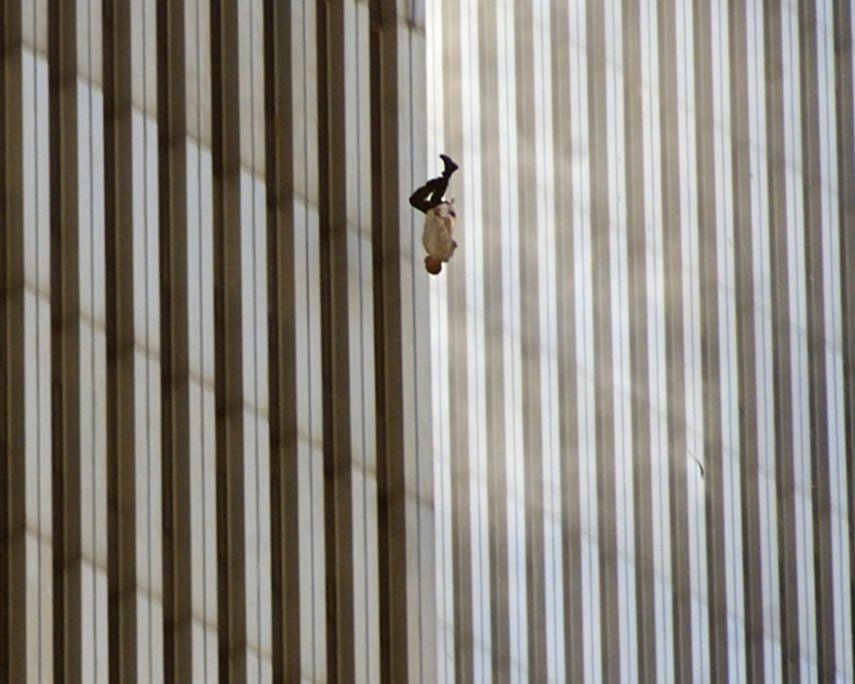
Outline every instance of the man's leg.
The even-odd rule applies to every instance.
[[[409,199],[411,205],[415,208],[425,213],[441,203],[448,184],[448,177],[442,176],[430,180],[414,192]]]
[[[457,170],[458,166],[448,155],[442,154],[440,156],[444,164],[444,170],[441,176],[430,180],[423,186],[419,188],[413,193],[409,199],[411,205],[415,208],[425,213],[442,202],[451,176]]]

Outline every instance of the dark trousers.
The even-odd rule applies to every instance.
[[[430,180],[424,185],[419,188],[410,196],[409,201],[413,207],[425,213],[442,203],[449,181],[450,175],[444,174],[441,176]]]

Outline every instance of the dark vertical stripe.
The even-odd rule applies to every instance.
[[[348,302],[347,216],[346,115],[349,110],[345,95],[345,18],[344,3],[326,0],[318,3],[319,171],[321,267],[323,404],[325,529],[327,569],[327,637],[328,671],[331,682],[349,682],[355,678],[353,643],[354,632],[351,455]]]
[[[810,409],[811,460],[811,493],[812,497],[816,618],[816,646],[818,672],[821,681],[829,681],[835,677],[835,650],[834,591],[832,562],[831,503],[829,472],[830,449],[827,400],[825,308],[823,266],[823,235],[821,198],[820,135],[818,76],[816,1],[799,0],[799,31],[802,161],[802,187],[804,206],[805,271],[807,287],[807,309],[809,372],[808,402]]]
[[[611,315],[611,302],[610,241],[609,180],[608,150],[607,71],[605,48],[605,32],[613,30],[605,25],[605,10],[600,2],[587,5],[586,26],[588,53],[588,104],[591,199],[594,329],[594,357],[596,373],[595,405],[599,559],[600,606],[601,612],[602,673],[604,681],[617,681],[620,676],[620,658],[616,657],[623,645],[620,638],[619,620],[614,458],[615,454],[614,415],[614,360],[612,354]]]
[[[472,682],[474,677],[474,651],[472,579],[472,556],[470,518],[469,437],[468,404],[469,391],[467,367],[470,362],[467,348],[466,327],[467,315],[465,262],[458,257],[453,268],[447,268],[448,378],[451,474],[451,518],[453,574],[454,646],[455,682]],[[441,76],[443,84],[445,153],[462,160],[463,145],[462,124],[462,106],[463,92],[459,2],[443,3],[442,12],[443,51]]]
[[[227,681],[246,681],[247,662],[244,509],[242,342],[241,329],[241,248],[240,134],[239,96],[238,15],[236,3],[225,0],[211,0],[211,30],[213,209],[216,431],[217,563],[219,650],[219,676]]]
[[[161,400],[162,488],[164,639],[164,679],[171,684],[190,681],[193,676],[191,544],[189,375],[187,254],[187,141],[185,29],[183,0],[157,0],[158,152],[159,238],[161,326],[160,330],[162,395]]]
[[[652,331],[649,325],[648,300],[650,287],[647,282],[647,228],[645,214],[645,174],[642,89],[643,85],[641,45],[640,4],[634,0],[623,0],[621,4],[623,75],[626,205],[630,209],[627,213],[627,246],[629,313],[631,335],[629,340],[632,414],[633,512],[635,535],[636,573],[635,577],[636,625],[638,644],[637,672],[640,681],[656,681],[655,564],[654,556],[651,466],[651,418],[649,368],[649,341]]]
[[[51,312],[51,342],[53,499],[54,579],[54,676],[66,682],[79,682],[82,677],[81,535],[80,370],[78,223],[78,157],[76,0],[48,4],[50,156]]]
[[[422,457],[407,450],[404,431],[404,344],[402,307],[411,305],[402,298],[402,245],[408,242],[399,209],[399,196],[401,164],[417,153],[417,149],[398,151],[399,141],[410,134],[410,120],[399,122],[398,105],[409,93],[399,91],[399,72],[411,65],[398,59],[411,47],[398,41],[398,3],[393,0],[371,2],[371,111],[373,248],[375,389],[376,393],[377,437],[378,533],[380,647],[381,682],[388,683],[407,681],[409,671],[407,584],[407,527],[405,508],[409,495],[405,478],[405,456]],[[412,78],[423,79],[423,74],[411,72]],[[409,580],[417,581],[418,566]],[[416,367],[405,371],[416,373]]]
[[[534,23],[531,3],[520,3],[515,6],[514,22],[516,81],[516,117],[518,140],[518,166],[520,170],[518,196],[518,213],[520,280],[522,396],[525,493],[527,623],[529,680],[547,681],[546,626],[544,555],[542,432],[540,366],[541,362],[540,335],[540,311],[538,231],[545,230],[547,226],[538,224],[537,205],[538,177],[536,149],[536,116],[534,82]]]
[[[759,425],[755,335],[756,325],[753,254],[760,247],[752,242],[752,223],[751,176],[747,42],[746,25],[748,21],[746,0],[730,0],[728,22],[730,52],[729,75],[731,86],[731,139],[732,175],[729,188],[733,196],[733,213],[736,302],[737,310],[736,325],[737,359],[739,402],[739,470],[741,505],[743,561],[741,571],[743,575],[746,637],[746,674],[749,682],[765,681],[763,618],[763,600],[758,471],[758,429]]]
[[[784,145],[783,59],[782,50],[782,9],[779,3],[764,3],[766,106],[768,161],[768,193],[772,283],[773,354],[774,392],[774,419],[776,442],[776,487],[778,522],[778,541],[782,644],[783,680],[796,683],[800,680],[799,657],[799,629],[797,560],[795,556],[795,522],[793,472],[793,400],[790,367],[790,315],[789,288],[791,275],[788,271],[786,174],[787,162]]]
[[[507,285],[508,275],[501,270],[506,248],[501,238],[502,208],[499,196],[502,166],[499,124],[499,96],[497,8],[493,0],[483,0],[478,3],[479,98],[482,103],[480,123],[481,163],[480,171],[482,196],[485,200],[482,205],[483,235],[484,315],[486,356],[484,360],[486,392],[486,449],[489,461],[487,472],[488,484],[489,553],[492,661],[493,681],[499,684],[510,681],[511,663],[509,589],[507,458],[505,400],[507,387],[504,375],[503,297],[508,296]]]
[[[712,76],[712,20],[710,4],[693,3],[695,108],[696,114],[696,173],[698,192],[698,212],[697,221],[700,279],[701,321],[701,352],[703,395],[702,416],[704,436],[703,454],[693,455],[702,460],[705,472],[704,501],[706,528],[706,547],[709,635],[710,676],[713,681],[728,680],[728,627],[723,499],[724,489],[725,446],[722,440],[722,407],[720,343],[719,290],[716,190],[715,126],[713,98],[721,95],[715,92]]]
[[[568,3],[563,0],[551,0],[552,45],[554,52],[552,82],[553,94],[552,113],[555,158],[556,253],[558,388],[561,497],[562,549],[562,571],[564,623],[564,657],[565,677],[568,682],[581,682],[584,678],[584,631],[582,571],[580,493],[578,399],[576,333],[575,321],[582,311],[576,305],[574,235],[574,204],[582,199],[573,195],[573,145],[570,112],[570,75],[571,63]]]
[[[805,162],[803,179],[805,204],[806,272],[808,303],[808,333],[810,368],[810,405],[812,457],[811,467],[815,569],[815,596],[817,608],[817,638],[818,666],[820,679],[834,678],[836,666],[834,606],[835,598],[832,559],[832,519],[829,464],[831,450],[828,420],[826,366],[826,345],[832,343],[830,332],[825,330],[825,311],[827,304],[824,297],[823,254],[831,246],[823,242],[821,197],[823,180],[820,168],[820,144],[819,133],[823,124],[819,117],[818,69],[817,22],[815,3],[800,2],[800,28],[802,116],[802,138]],[[837,185],[842,195],[850,194],[854,186]],[[832,232],[836,226],[828,226]]]
[[[834,0],[833,12],[835,89],[838,178],[839,237],[841,280],[842,343],[843,347],[842,371],[843,388],[848,511],[850,583],[855,575],[855,470],[855,194],[852,190],[855,186],[855,100],[853,96],[854,79],[852,57],[853,44],[852,25],[852,6],[849,0]],[[855,616],[855,592],[852,592],[850,609]]]
[[[671,572],[673,599],[673,676],[676,682],[690,681],[692,675],[692,633],[689,565],[688,508],[686,474],[687,434],[686,429],[684,328],[682,308],[683,290],[682,244],[680,218],[680,173],[676,60],[678,59],[674,0],[662,0],[658,6],[659,70],[662,183],[663,259],[668,269],[665,275],[666,354],[667,366],[669,475]]]
[[[35,618],[27,615],[26,592],[22,590],[27,581],[26,534],[26,460],[24,386],[25,329],[24,324],[24,246],[23,193],[36,191],[24,186],[23,156],[22,25],[20,0],[5,0],[0,6],[0,58],[2,65],[0,76],[0,226],[0,381],[0,607],[0,681],[24,681],[33,674],[27,670],[34,666],[27,662],[27,641],[29,622]]]
[[[299,681],[301,674],[300,633],[298,447],[295,296],[294,191],[294,171],[292,49],[292,10],[288,4],[267,0],[264,4],[265,149],[267,196],[267,260],[269,316],[268,331],[270,418],[271,489],[272,647],[273,681]]]
[[[115,0],[103,0],[103,52],[105,183],[105,213],[107,392],[108,608],[108,651],[110,680],[135,683],[137,674],[137,658],[136,495],[134,396],[134,309],[133,286],[134,265],[133,242],[133,151],[131,109],[131,16],[129,3]]]

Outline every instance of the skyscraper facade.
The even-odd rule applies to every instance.
[[[424,13],[393,1],[265,2],[261,0],[2,0],[2,175],[0,413],[2,556],[0,575],[0,681],[432,681],[434,668],[428,294],[426,275],[412,266],[419,226],[405,199],[425,165],[424,91],[410,86],[424,67]]]
[[[855,16],[848,0],[317,0],[0,0],[0,681],[612,682],[853,681],[853,588],[855,505]],[[459,216],[457,253],[436,278],[423,270],[422,216],[406,203],[411,190],[441,170],[440,151],[461,164],[449,187]]]
[[[447,277],[431,286],[436,480],[439,681],[611,682],[853,681],[852,592],[855,454],[855,307],[855,139],[853,133],[853,10],[849,1],[672,0],[450,1],[428,1],[429,157],[442,150],[464,161],[454,189],[462,224],[460,245]]]

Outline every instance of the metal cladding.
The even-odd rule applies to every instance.
[[[590,682],[853,681],[853,569],[855,565],[855,14],[848,0],[416,0],[0,0],[0,625],[0,682]],[[441,169],[440,152],[459,162],[446,196],[455,200],[454,258],[434,277],[424,270],[423,215],[408,206],[410,192]]]

